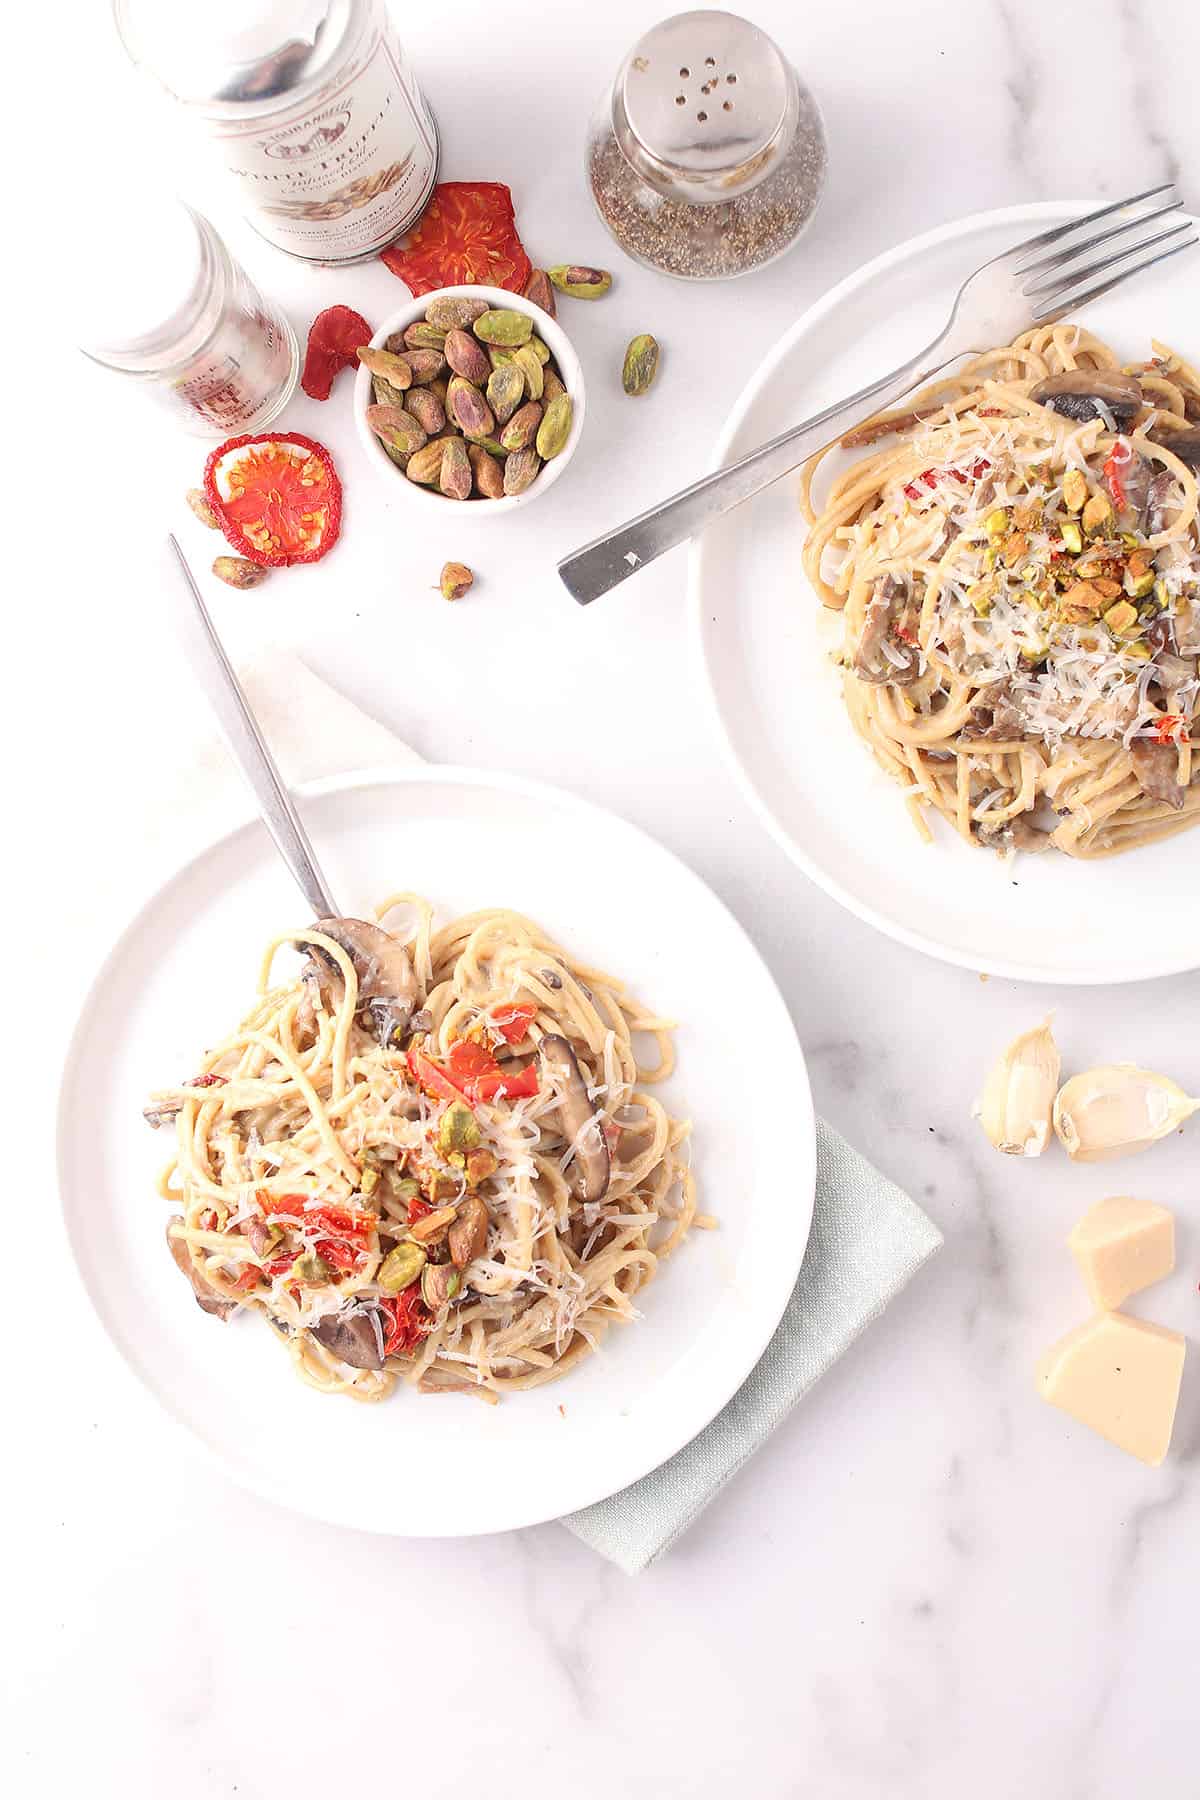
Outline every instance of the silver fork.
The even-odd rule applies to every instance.
[[[1147,228],[1183,206],[1173,184],[1165,183],[1032,237],[989,261],[963,282],[944,330],[911,360],[852,396],[777,437],[739,461],[709,475],[559,562],[558,569],[564,584],[581,605],[592,602],[673,547],[701,531],[706,524],[781,478],[844,432],[924,383],[957,359],[1004,344],[1035,325],[1054,322],[1148,268],[1200,242],[1190,218],[1149,235]],[[1079,239],[1076,235],[1133,207],[1131,217]]]

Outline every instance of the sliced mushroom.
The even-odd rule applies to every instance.
[[[906,589],[893,575],[887,574],[878,581],[866,607],[862,634],[851,664],[854,675],[868,684],[909,685],[918,677],[920,666],[920,651],[916,643],[898,635],[897,628],[903,623],[915,639],[916,609],[906,607]]]
[[[150,1126],[155,1129],[174,1123],[182,1107],[182,1100],[165,1100],[144,1109],[143,1117]]]
[[[462,1285],[461,1272],[450,1263],[426,1263],[421,1274],[421,1297],[427,1308],[435,1315],[460,1292]]]
[[[545,1073],[559,1094],[558,1112],[561,1133],[574,1152],[568,1170],[568,1179],[577,1198],[584,1203],[596,1203],[604,1197],[610,1181],[610,1159],[608,1146],[573,1049],[566,1038],[558,1034],[548,1034],[541,1039],[540,1052]]]
[[[359,1308],[330,1314],[309,1328],[313,1337],[342,1362],[359,1369],[378,1370],[384,1366],[384,1340],[381,1318],[377,1308]]]
[[[1111,369],[1079,369],[1050,376],[1036,385],[1030,392],[1029,399],[1077,422],[1085,422],[1102,416],[1098,401],[1121,427],[1130,424],[1143,405],[1143,392],[1136,377]]]
[[[1049,832],[1039,828],[1026,814],[1021,814],[1002,825],[989,828],[985,821],[974,827],[978,841],[986,847],[993,848],[1002,853],[1013,850],[1031,854],[1039,854],[1048,848],[1050,843]]]
[[[1152,504],[1156,469],[1153,462],[1128,445],[1129,455],[1118,467],[1119,489],[1116,481],[1110,482],[1110,493],[1122,524],[1146,530]]]
[[[174,1235],[173,1227],[186,1223],[181,1215],[175,1215],[167,1223],[167,1242],[174,1261],[190,1282],[198,1304],[205,1313],[225,1320],[237,1308],[238,1302],[226,1298],[206,1278],[193,1261],[188,1243]]]
[[[359,1019],[384,1048],[396,1043],[409,1025],[418,996],[417,983],[406,947],[377,924],[348,917],[318,919],[314,928],[334,941],[352,961],[358,979]],[[303,945],[311,966],[323,988],[339,975],[337,965],[317,945]]]
[[[1178,752],[1175,746],[1167,743],[1159,743],[1151,739],[1135,739],[1131,746],[1131,755],[1135,774],[1142,790],[1149,798],[1181,811],[1185,802],[1185,790],[1178,781]]]
[[[1176,491],[1176,484],[1172,472],[1167,469],[1159,469],[1150,482],[1143,518],[1144,529],[1148,535],[1157,534],[1166,528],[1169,519],[1172,499]]]
[[[1000,682],[982,690],[971,716],[962,729],[961,736],[993,741],[1008,741],[1021,738],[1025,731],[1025,720],[1019,701],[1014,695],[1008,682]]]
[[[1200,426],[1188,429],[1170,430],[1164,428],[1156,429],[1151,435],[1153,441],[1176,457],[1194,471],[1200,474]]]

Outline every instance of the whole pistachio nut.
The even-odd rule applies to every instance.
[[[426,386],[429,392],[433,393],[442,405],[444,410],[446,404],[448,384],[448,379],[443,374],[422,385]]]
[[[421,1274],[421,1291],[422,1299],[431,1312],[436,1313],[457,1294],[462,1284],[462,1274],[450,1264],[426,1264]]]
[[[400,407],[406,405],[408,393],[394,386],[381,376],[372,375],[372,393],[376,404]]]
[[[479,389],[463,377],[455,375],[448,384],[447,413],[449,420],[459,428],[465,436],[474,439],[490,437],[495,427],[495,421],[488,403]]]
[[[389,1293],[398,1293],[419,1278],[426,1263],[426,1253],[418,1244],[406,1241],[399,1244],[385,1257],[379,1268],[376,1278],[379,1286]]]
[[[186,491],[187,504],[199,521],[209,529],[220,529],[220,523],[207,498],[202,489],[193,488]]]
[[[404,355],[408,349],[403,332],[397,332],[392,334],[385,340],[384,347],[388,352]]]
[[[543,368],[548,364],[551,358],[551,353],[548,346],[534,333],[529,340],[529,346],[537,357]]]
[[[515,364],[508,364],[492,371],[487,382],[486,397],[498,424],[503,425],[510,419],[522,402],[525,392],[525,378],[521,369]]]
[[[409,363],[413,384],[424,385],[445,374],[447,365],[443,352],[436,349],[407,350],[405,360]]]
[[[526,491],[537,477],[541,467],[541,460],[531,446],[519,450],[507,458],[504,470],[504,491],[506,496],[516,496]]]
[[[408,479],[419,485],[434,486],[438,484],[442,459],[448,439],[438,437],[411,455],[408,461],[406,472]]]
[[[552,318],[556,316],[556,304],[553,287],[545,270],[534,268],[523,291],[524,296],[540,307]]]
[[[514,358],[514,351],[500,346],[488,345],[487,350],[490,364],[493,370],[505,366],[512,365]]]
[[[503,465],[479,444],[469,444],[467,450],[476,491],[481,497],[492,499],[502,497],[504,492]]]
[[[555,368],[548,366],[543,372],[543,405],[547,406],[557,397],[567,391]]]
[[[429,389],[415,386],[407,395],[407,409],[418,421],[430,437],[443,430],[446,420],[444,406],[437,396]]]
[[[269,577],[270,569],[244,558],[222,555],[213,560],[212,573],[226,584],[238,589],[248,589],[259,585]]]
[[[406,347],[414,349],[432,349],[440,351],[444,344],[448,329],[431,324],[425,320],[418,320],[406,327],[403,334],[403,341]]]
[[[622,380],[625,393],[633,398],[647,394],[655,379],[659,360],[659,345],[653,335],[641,334],[633,338],[628,345],[623,362]]]
[[[406,471],[410,458],[409,453],[398,450],[379,438],[380,447],[391,462],[402,471]]]
[[[372,431],[388,446],[409,456],[426,444],[428,435],[416,418],[403,407],[374,405],[367,408],[366,419]]]
[[[484,437],[473,441],[489,455],[503,462],[508,454],[508,450],[498,439],[491,437]]]
[[[442,568],[439,585],[443,597],[450,601],[458,600],[470,589],[474,581],[473,572],[468,566],[457,562],[447,562]]]
[[[455,500],[466,500],[470,495],[473,483],[473,476],[464,439],[455,438],[446,440],[439,475],[439,488],[444,495]]]
[[[486,383],[491,367],[486,351],[477,338],[461,328],[454,328],[447,335],[444,347],[445,358],[452,371],[479,386]]]
[[[537,401],[530,401],[520,407],[501,431],[500,442],[506,452],[520,452],[533,444],[542,418],[542,407]]]
[[[527,313],[506,308],[489,309],[474,320],[473,331],[482,342],[510,348],[526,344],[532,335],[532,321]]]
[[[559,265],[546,271],[555,288],[572,298],[585,299],[598,299],[608,292],[612,284],[612,275],[605,270],[579,265]]]
[[[570,397],[565,392],[555,398],[545,410],[536,435],[535,443],[538,454],[545,462],[559,455],[566,446],[572,426],[573,409]]]
[[[513,356],[513,363],[523,374],[527,391],[531,400],[540,400],[544,390],[544,374],[542,364],[530,344],[517,349]]]
[[[406,391],[412,384],[414,376],[410,358],[396,354],[384,349],[374,349],[369,346],[361,346],[357,351],[358,360],[374,374],[388,381],[392,387]]]
[[[453,328],[468,328],[483,313],[490,309],[487,301],[447,295],[433,298],[426,307],[425,322],[447,331]]]

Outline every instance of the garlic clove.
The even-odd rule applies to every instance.
[[[977,1112],[988,1140],[1004,1154],[1038,1156],[1045,1149],[1051,1137],[1053,1105],[1061,1071],[1061,1062],[1048,1017],[1040,1025],[1016,1038],[1005,1050],[988,1074]]]
[[[1179,1128],[1200,1106],[1200,1100],[1188,1096],[1172,1079],[1128,1063],[1093,1068],[1071,1078],[1060,1090],[1054,1103],[1053,1126],[1067,1153],[1076,1161],[1089,1162],[1113,1159],[1142,1150]]]

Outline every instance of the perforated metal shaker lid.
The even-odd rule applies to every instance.
[[[699,10],[675,15],[656,26],[635,45],[619,71],[612,97],[613,128],[618,143],[630,163],[653,187],[669,197],[696,202],[728,201],[752,188],[770,173],[791,143],[800,112],[797,75],[769,37],[749,21],[728,12]]]

